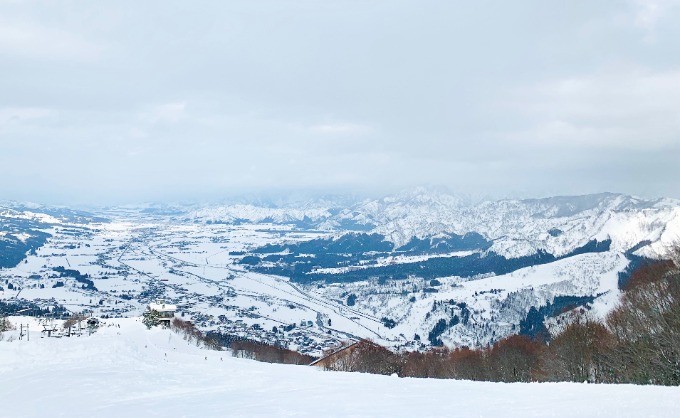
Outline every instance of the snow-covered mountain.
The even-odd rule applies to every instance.
[[[650,201],[628,196],[606,193],[595,195],[523,200],[505,200],[484,202],[476,205],[464,205],[458,200],[424,196],[418,199],[388,201],[377,213],[373,212],[371,218],[376,225],[375,231],[381,233],[397,244],[405,243],[413,236],[422,238],[445,232],[461,234],[476,232],[494,242],[490,250],[511,257],[516,257],[534,254],[539,250],[544,250],[556,256],[564,255],[592,240],[611,240],[613,249],[625,251],[644,241],[657,243],[644,251],[646,255],[655,255],[680,237],[680,202],[669,199]],[[369,204],[372,210],[376,204]]]
[[[321,207],[295,208],[288,207],[282,208],[257,206],[249,204],[237,204],[233,205],[199,209],[189,214],[190,218],[213,223],[226,223],[247,222],[260,223],[264,222],[284,224],[289,223],[295,223],[307,220],[316,223],[321,222],[331,217],[332,213],[329,209]]]
[[[12,201],[0,201],[0,218],[20,220],[33,221],[45,224],[54,224],[71,223],[98,222],[105,221],[104,218],[93,215],[92,213],[65,207],[58,207],[32,203],[24,203]]]
[[[508,257],[528,256],[542,250],[560,257],[593,240],[602,241],[611,240],[612,249],[627,251],[639,244],[649,242],[638,254],[657,257],[668,246],[680,238],[680,201],[671,199],[648,200],[619,194],[608,193],[580,196],[567,196],[538,199],[489,201],[473,204],[469,200],[422,188],[410,191],[377,199],[366,200],[348,207],[334,207],[327,202],[320,204],[308,204],[303,207],[262,207],[243,204],[200,209],[189,214],[188,218],[202,222],[221,222],[232,223],[240,221],[292,224],[303,222],[320,229],[343,232],[348,229],[359,229],[382,234],[398,248],[414,238],[429,238],[448,233],[463,235],[474,232],[493,242],[490,250]]]

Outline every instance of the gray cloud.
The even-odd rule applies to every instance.
[[[422,184],[439,184],[461,193],[493,196],[580,193],[607,191],[679,197],[680,81],[679,4],[678,0],[550,3],[539,1],[503,2],[385,1],[297,1],[172,2],[168,1],[103,3],[0,1],[0,57],[3,69],[0,79],[0,167],[2,198],[91,203],[190,197],[215,198],[238,191],[287,189],[344,190],[357,188],[387,191]]]

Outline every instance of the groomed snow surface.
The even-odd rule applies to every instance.
[[[552,384],[508,384],[446,380],[403,378],[352,373],[327,372],[307,366],[274,365],[230,357],[227,352],[206,351],[189,344],[178,335],[163,329],[148,330],[135,318],[108,321],[92,336],[64,338],[41,338],[40,327],[36,322],[31,322],[30,341],[18,340],[18,331],[7,332],[0,344],[0,416],[5,417],[236,417],[277,417],[282,416],[337,417],[462,417],[479,416],[502,417],[642,417],[680,417],[680,388],[626,385]],[[29,318],[10,318],[15,325],[30,322]]]

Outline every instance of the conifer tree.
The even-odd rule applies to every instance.
[[[160,324],[159,315],[158,311],[152,310],[144,311],[142,323],[149,329]]]

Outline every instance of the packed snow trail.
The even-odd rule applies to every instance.
[[[285,416],[321,417],[470,417],[575,417],[605,416],[609,417],[680,416],[680,388],[626,385],[550,384],[508,384],[464,381],[404,378],[353,373],[326,372],[307,366],[274,365],[229,357],[227,352],[201,350],[168,330],[156,329],[149,331],[136,319],[111,320],[91,337],[41,338],[37,322],[32,326],[31,341],[6,341],[16,335],[9,332],[0,343],[0,414],[4,417],[134,417],[138,416],[181,417],[262,417]]]

